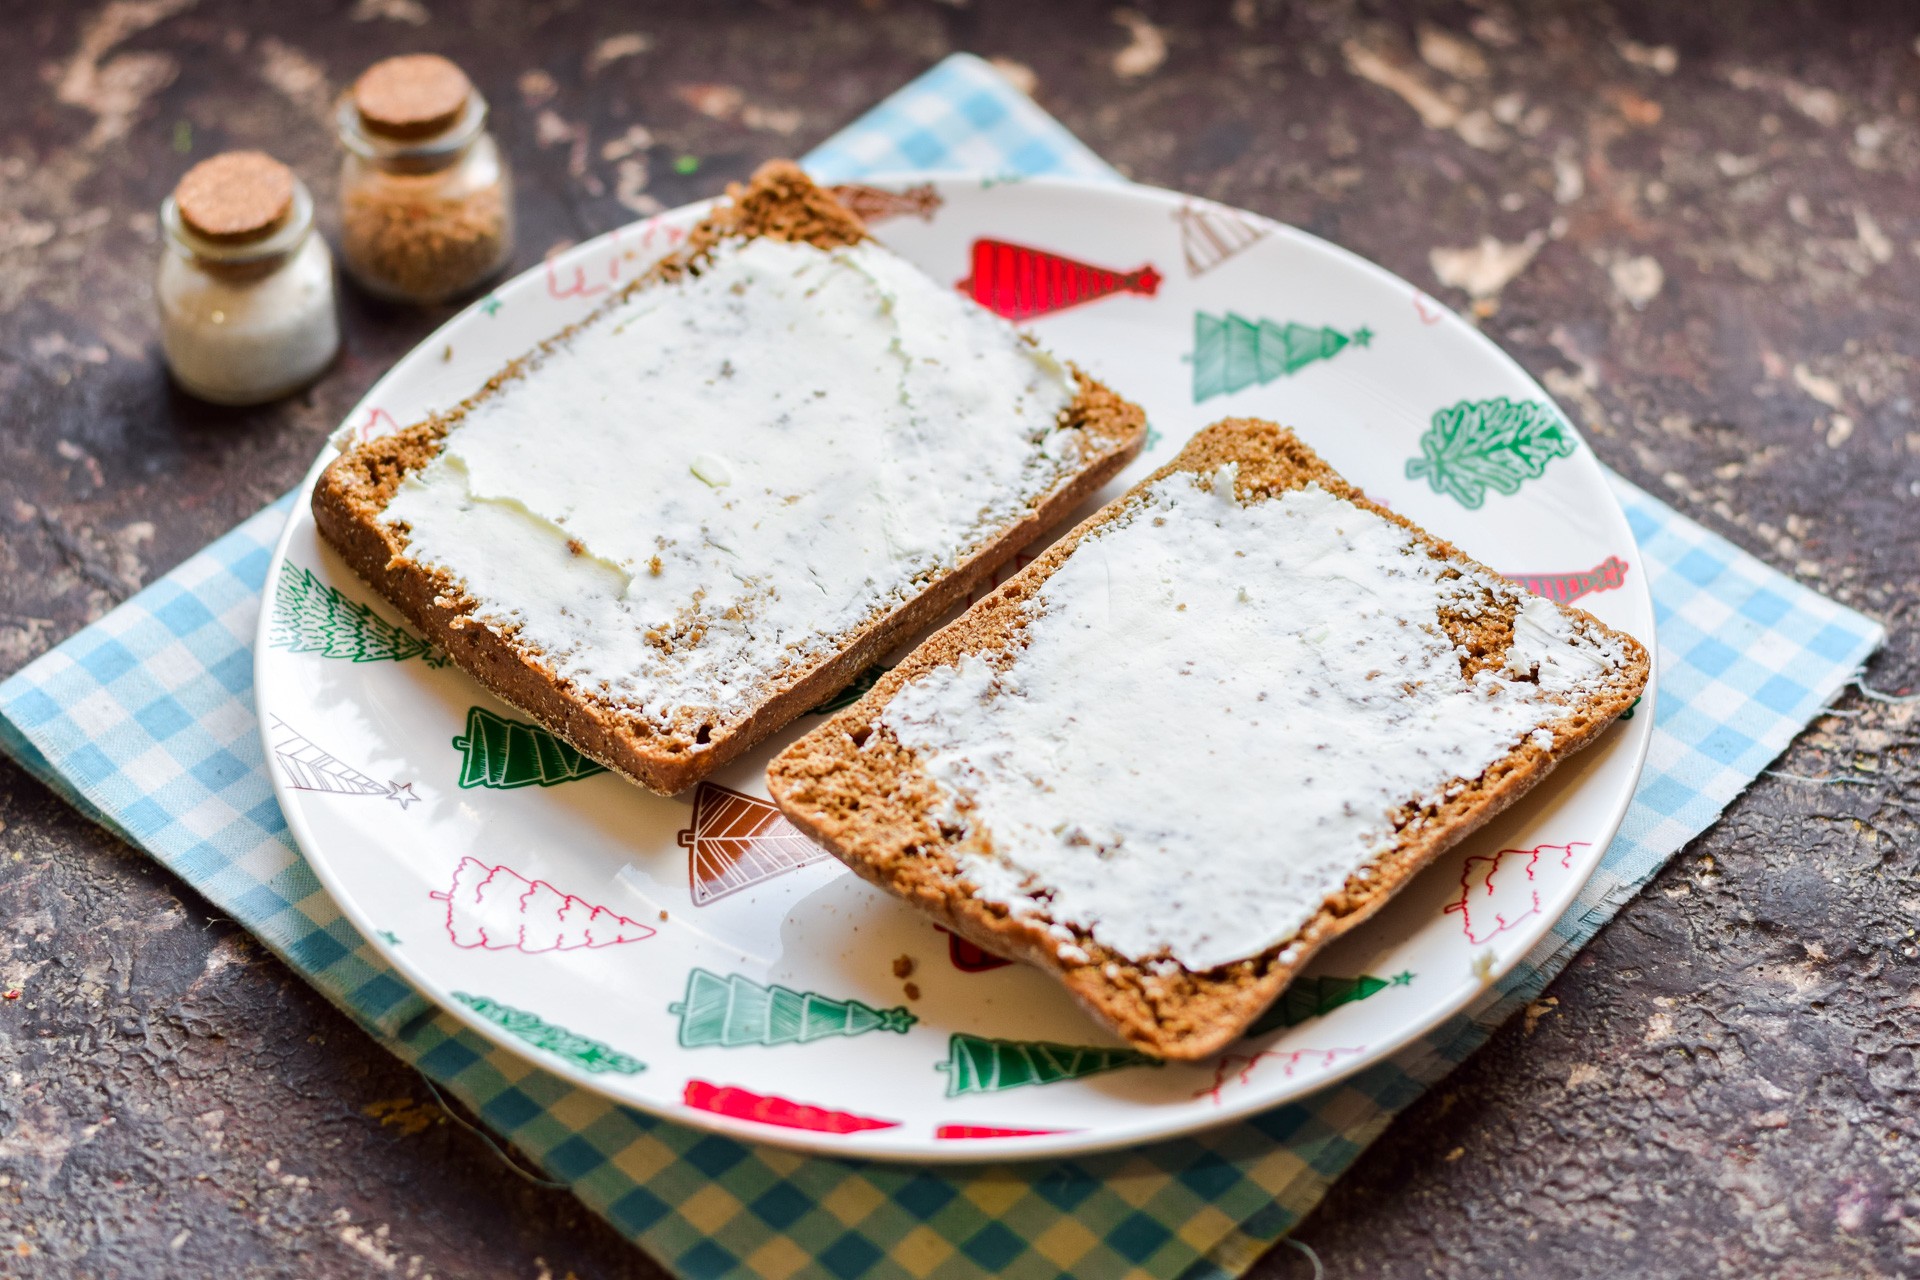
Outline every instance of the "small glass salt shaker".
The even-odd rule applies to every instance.
[[[513,252],[513,215],[510,178],[488,124],[488,104],[456,64],[436,55],[407,55],[384,60],[367,69],[339,105],[336,124],[345,152],[341,187],[343,263],[356,282],[378,296],[404,303],[441,303],[468,293],[507,266]]]
[[[165,240],[156,283],[163,352],[176,383],[195,397],[222,405],[252,405],[280,397],[310,382],[332,362],[340,343],[331,257],[324,240],[313,232],[313,203],[307,188],[286,166],[262,152],[246,151],[217,155],[190,168],[161,206],[161,223]]]

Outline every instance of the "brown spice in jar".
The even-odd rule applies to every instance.
[[[505,250],[506,210],[500,186],[483,187],[455,197],[438,193],[441,182],[437,175],[384,175],[379,182],[347,191],[343,212],[343,249],[360,274],[375,284],[409,297],[434,301],[454,295],[479,281],[499,264]]]

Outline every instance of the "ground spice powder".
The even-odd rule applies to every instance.
[[[504,192],[499,184],[456,195],[446,195],[440,174],[386,175],[348,191],[343,202],[343,251],[358,277],[379,291],[431,302],[455,295],[488,276],[501,264],[509,249]]]

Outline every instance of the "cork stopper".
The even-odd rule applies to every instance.
[[[374,64],[361,75],[353,88],[353,101],[363,127],[370,133],[393,139],[416,140],[439,134],[457,122],[466,108],[472,89],[469,80],[456,64],[438,55],[420,54],[390,58]]]
[[[291,212],[294,196],[294,178],[288,167],[258,150],[219,154],[197,164],[182,177],[173,194],[182,222],[196,234],[216,243],[238,243],[260,238],[280,227]]]

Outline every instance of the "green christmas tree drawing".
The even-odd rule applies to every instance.
[[[683,1047],[777,1045],[808,1042],[831,1036],[854,1036],[877,1030],[905,1033],[917,1020],[904,1006],[881,1011],[856,1000],[837,1000],[815,993],[798,992],[779,985],[766,986],[739,975],[721,976],[696,967],[691,969],[684,1001],[670,1005],[668,1010],[681,1018],[679,1042]]]
[[[546,1022],[534,1014],[513,1008],[486,997],[454,992],[454,998],[524,1042],[562,1058],[593,1074],[612,1073],[630,1075],[645,1070],[645,1064],[600,1042]]]
[[[1344,1004],[1365,999],[1391,987],[1410,985],[1415,975],[1410,972],[1402,972],[1389,980],[1366,974],[1353,978],[1321,976],[1296,980],[1281,995],[1243,1034],[1250,1036],[1297,1025],[1328,1013]]]
[[[1374,335],[1365,326],[1348,335],[1329,327],[1317,327],[1291,322],[1283,324],[1268,319],[1250,320],[1230,312],[1222,318],[1196,311],[1193,363],[1193,396],[1196,403],[1258,383],[1262,386],[1281,376],[1290,376],[1312,362],[1330,358],[1348,346],[1367,347]]]
[[[871,690],[888,668],[877,663],[863,671],[845,690],[810,710],[812,714],[829,715],[850,706]]]
[[[537,725],[504,717],[476,705],[469,710],[465,734],[452,739],[452,746],[464,753],[458,786],[513,789],[531,785],[546,787],[607,772],[605,767],[583,756],[579,751]]]
[[[1129,1049],[992,1039],[957,1033],[950,1036],[948,1060],[935,1066],[947,1075],[946,1097],[975,1092],[996,1092],[1031,1085],[1043,1085],[1133,1066],[1160,1067],[1162,1061]]]
[[[448,660],[434,646],[382,618],[370,606],[355,601],[322,582],[314,573],[283,561],[274,607],[269,645],[296,653],[317,653],[325,657],[360,662],[424,658],[430,666],[444,666]]]
[[[1503,398],[1462,402],[1436,412],[1420,443],[1421,455],[1407,461],[1404,472],[1409,479],[1425,478],[1435,492],[1451,496],[1470,509],[1479,509],[1489,488],[1506,496],[1515,493],[1523,481],[1538,478],[1551,460],[1573,454],[1576,442],[1561,416],[1547,404]]]

